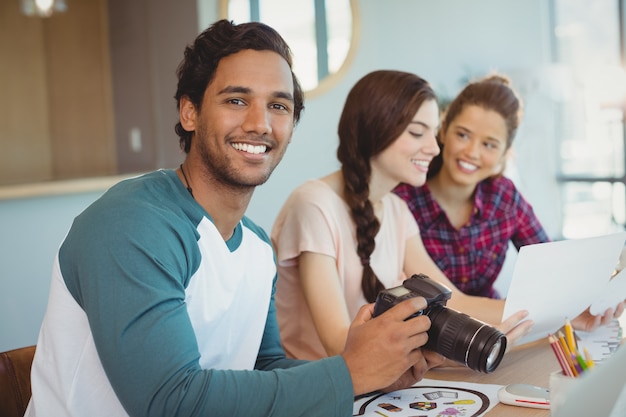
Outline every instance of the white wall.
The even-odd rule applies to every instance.
[[[55,254],[73,219],[77,215],[101,194],[97,192],[48,197],[19,199],[0,202],[0,351],[33,344],[36,342],[39,327],[46,308],[52,264]]]
[[[335,154],[337,142],[336,128],[346,95],[352,85],[365,74],[376,69],[396,69],[414,72],[428,80],[439,95],[455,95],[467,79],[482,76],[491,70],[502,70],[516,68],[535,68],[550,61],[549,28],[547,24],[547,2],[539,0],[524,1],[508,0],[483,0],[470,2],[463,0],[360,0],[361,23],[360,45],[352,66],[341,83],[330,93],[307,101],[304,115],[284,160],[269,181],[256,191],[249,212],[258,223],[270,229],[278,206],[293,188],[307,178],[320,176],[338,168]],[[518,157],[518,169],[525,175],[530,175],[529,162]],[[517,140],[522,142],[526,139],[520,135]]]
[[[291,190],[307,179],[321,176],[339,167],[335,155],[337,141],[336,127],[346,94],[355,81],[370,71],[385,68],[412,71],[429,80],[439,94],[454,95],[468,77],[482,76],[491,70],[500,70],[537,67],[549,61],[549,28],[547,24],[547,2],[540,0],[436,0],[359,0],[362,33],[359,47],[352,66],[334,90],[306,102],[306,108],[284,160],[267,183],[256,191],[247,214],[269,231],[277,212]],[[54,254],[73,218],[101,193],[88,193],[0,202],[0,351],[36,342],[39,325],[45,308],[51,267]],[[531,178],[531,158],[519,154],[516,165],[523,178]],[[550,213],[538,212],[540,218],[551,218]],[[522,142],[527,139],[521,134],[516,141]],[[534,196],[530,200],[534,203],[542,196]],[[210,1],[204,1],[203,10]],[[172,96],[176,88],[171,85]]]

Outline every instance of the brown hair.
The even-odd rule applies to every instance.
[[[496,112],[501,115],[505,122],[507,130],[506,150],[511,147],[521,120],[523,106],[522,101],[513,89],[509,78],[500,74],[491,74],[482,79],[469,83],[447,107],[443,115],[439,135],[440,139],[457,116],[463,111],[466,106],[475,105]],[[429,170],[428,177],[432,177],[438,173],[443,163],[443,151],[432,160]],[[440,141],[439,146],[443,146]]]
[[[339,144],[337,152],[344,180],[344,197],[350,209],[352,218],[356,226],[357,252],[363,265],[362,289],[366,299],[370,302],[374,302],[379,291],[384,288],[369,264],[370,257],[375,247],[374,239],[380,227],[369,198],[369,182],[371,175],[370,159],[391,145],[404,131],[424,102],[428,100],[436,100],[436,96],[428,83],[417,75],[405,72],[388,70],[379,70],[367,74],[356,83],[347,96],[338,126]]]

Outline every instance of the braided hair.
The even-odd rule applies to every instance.
[[[379,70],[367,74],[356,83],[347,96],[338,126],[339,145],[337,153],[344,181],[344,198],[350,209],[352,219],[356,227],[357,246],[356,250],[363,266],[362,287],[363,293],[368,302],[375,302],[378,292],[385,288],[374,272],[370,264],[370,258],[375,248],[375,237],[380,228],[380,223],[375,215],[373,207],[369,199],[369,183],[371,176],[371,158],[382,152],[398,138],[412,120],[423,103],[428,100],[435,100],[436,96],[428,83],[417,75],[407,72],[388,70]]]

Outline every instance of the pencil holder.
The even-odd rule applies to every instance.
[[[573,385],[577,382],[577,378],[565,375],[562,371],[555,371],[550,374],[549,382],[550,400],[550,409],[552,413],[559,408],[558,407],[565,403],[567,397],[567,393],[571,387]]]

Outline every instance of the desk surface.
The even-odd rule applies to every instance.
[[[549,374],[560,369],[559,365],[546,339],[541,339],[536,342],[513,348],[504,357],[501,363],[495,371],[489,374],[483,374],[464,368],[435,369],[428,372],[426,378],[443,380],[505,385],[516,383],[525,383],[548,388]],[[550,414],[549,410],[514,406],[499,403],[485,415],[487,416],[508,417],[524,417],[528,416],[539,417],[548,417]]]

